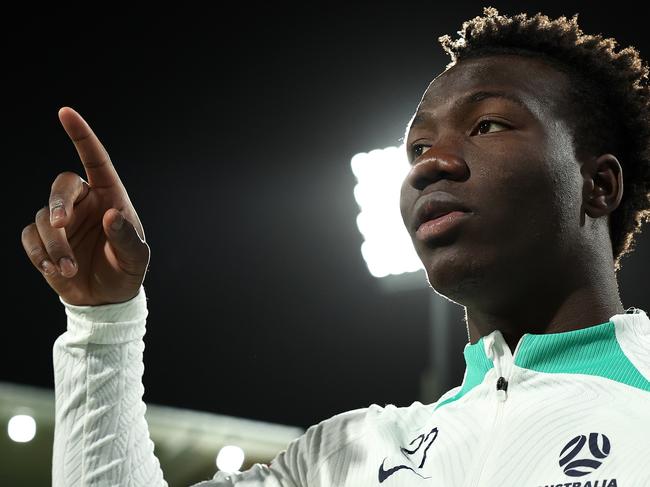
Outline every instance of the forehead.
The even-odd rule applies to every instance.
[[[501,91],[512,94],[523,101],[530,111],[540,119],[553,115],[555,106],[562,101],[568,79],[566,75],[542,60],[511,54],[489,56],[461,61],[436,77],[427,88],[418,107],[417,112],[443,113],[447,108],[451,108],[454,101],[461,96],[478,90]]]

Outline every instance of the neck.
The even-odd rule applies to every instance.
[[[557,283],[553,284],[544,282],[538,279],[523,291],[519,289],[513,295],[520,296],[514,305],[510,305],[503,309],[479,309],[475,307],[466,307],[466,316],[470,342],[475,343],[483,336],[490,334],[493,330],[500,330],[511,351],[514,351],[518,342],[525,333],[545,334],[569,331],[584,328],[608,321],[613,315],[623,313],[624,309],[620,299],[614,270],[602,272],[598,275],[592,270],[581,274],[586,277],[568,288]]]

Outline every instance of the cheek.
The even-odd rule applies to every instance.
[[[547,205],[552,209],[557,221],[563,232],[570,231],[580,219],[580,208],[582,200],[582,187],[583,181],[580,171],[580,163],[575,157],[573,144],[569,129],[561,119],[555,119],[548,123],[547,131],[548,136],[542,140],[546,141],[542,147],[540,153],[545,155],[544,159],[539,162],[544,171],[546,187],[549,195]]]
[[[491,243],[499,242],[503,246],[520,246],[522,241],[546,239],[553,235],[557,236],[561,231],[562,205],[553,179],[540,162],[519,160],[516,164],[494,170],[482,176],[477,188],[484,196],[478,200],[483,203],[477,210],[480,218],[481,235],[476,235],[478,239],[489,239]]]

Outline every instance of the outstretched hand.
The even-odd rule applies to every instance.
[[[65,302],[78,305],[97,305],[123,302],[135,297],[143,281],[149,263],[150,249],[146,242],[143,227],[126,191],[106,150],[85,120],[71,107],[62,107],[58,113],[60,121],[76,148],[85,171],[86,180],[73,171],[60,172],[52,183],[48,206],[41,208],[36,212],[35,220],[24,228],[21,236],[22,244],[31,262],[42,274],[47,282]]]

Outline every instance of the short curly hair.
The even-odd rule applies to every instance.
[[[553,20],[539,12],[532,16],[522,13],[511,16],[502,15],[493,7],[483,7],[483,15],[464,22],[456,40],[445,34],[437,39],[451,59],[445,71],[465,59],[498,54],[518,54],[542,59],[569,76],[570,84],[567,106],[560,115],[570,123],[576,157],[592,154],[612,153],[618,158],[623,171],[624,192],[620,204],[610,215],[609,233],[613,251],[615,272],[621,268],[621,257],[635,249],[635,235],[640,233],[642,224],[650,218],[650,89],[648,85],[648,66],[633,45],[615,52],[617,41],[613,38],[584,34],[577,24],[578,12],[570,20],[563,16]]]

